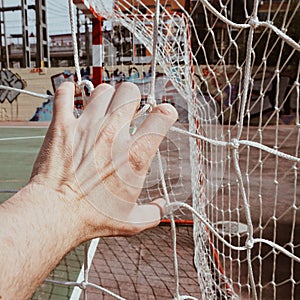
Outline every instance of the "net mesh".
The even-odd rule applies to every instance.
[[[300,5],[299,1],[242,1],[238,4],[233,1],[201,1],[115,1],[114,13],[106,11],[99,0],[94,6],[100,15],[127,29],[154,57],[174,88],[183,98],[187,109],[189,130],[172,128],[182,136],[190,136],[190,159],[194,222],[195,262],[203,299],[225,299],[244,298],[265,299],[296,298],[299,293],[299,242],[297,229],[299,225],[299,125],[299,34],[296,29],[299,23]],[[186,207],[187,198],[179,194],[174,197],[172,207]],[[173,186],[166,175],[164,179],[171,192]]]

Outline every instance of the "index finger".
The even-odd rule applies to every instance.
[[[124,82],[117,88],[114,95],[109,107],[107,111],[107,115],[109,116],[110,122],[114,123],[117,127],[125,125],[129,133],[129,128],[133,117],[139,105],[141,97],[140,92],[138,88],[135,84],[128,82]]]
[[[64,121],[67,119],[74,119],[73,111],[74,109],[74,83],[68,82],[63,82],[58,88],[56,91],[54,99],[53,113],[53,121]]]

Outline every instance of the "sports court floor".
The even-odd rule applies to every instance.
[[[169,225],[157,227],[130,238],[122,237],[100,239],[98,244],[94,242],[88,245],[90,253],[94,256],[89,273],[89,282],[99,285],[127,299],[156,299],[161,300],[172,299],[175,294],[172,241]],[[0,202],[4,201],[15,191],[25,185],[30,175],[32,165],[40,147],[47,129],[44,123],[38,127],[26,126],[18,123],[16,127],[10,123],[5,126],[0,126],[0,191]],[[194,246],[191,226],[177,226],[177,253],[179,262],[180,290],[181,295],[189,295],[200,299],[200,290],[197,280],[197,274],[193,264],[193,256]],[[285,239],[289,234],[291,224],[288,201],[293,184],[289,179],[293,169],[284,161],[280,162],[279,174],[283,184],[278,187],[277,191],[279,200],[277,208],[278,213],[287,212],[282,219],[277,235],[277,239],[286,243]],[[61,281],[79,281],[82,274],[82,266],[84,259],[84,244],[80,246],[66,256],[50,275],[49,279]],[[83,293],[78,293],[79,289],[45,282],[36,292],[32,298],[37,300],[52,299],[58,300],[69,299],[83,299]],[[266,185],[264,187],[264,213],[266,217],[273,213],[274,206],[272,195],[275,162],[271,155],[265,162]],[[286,135],[290,127],[282,127],[279,133],[279,139],[286,139],[283,151],[291,154],[293,149],[296,132],[291,135]],[[113,297],[92,287],[88,287],[88,299],[114,299]],[[284,284],[277,287],[280,292],[280,299],[291,299],[289,284]],[[278,276],[284,275],[284,270],[289,270],[288,266],[290,262],[284,258],[277,261]],[[255,191],[259,178],[254,168],[251,177],[251,188]],[[272,137],[274,128],[266,128],[266,139],[270,136],[270,141],[265,140],[266,144],[273,144]],[[266,261],[264,268],[264,274],[272,274],[273,264]],[[253,152],[249,163],[255,165],[257,158],[256,152]],[[299,233],[299,225],[295,229],[295,244],[298,245]],[[258,216],[256,202],[253,202],[253,216]],[[190,170],[183,166],[185,173],[181,181],[190,174]],[[300,285],[296,285],[295,296],[300,294]],[[273,299],[272,293],[268,293],[263,299]],[[300,271],[295,269],[295,278],[300,278]],[[241,166],[246,164],[241,154]],[[178,165],[178,160],[174,159],[174,165]],[[188,151],[187,147],[182,147],[184,151]],[[272,230],[268,238],[272,238]],[[187,157],[187,152],[182,154]],[[256,224],[256,218],[252,220]],[[297,214],[297,225],[299,218]]]

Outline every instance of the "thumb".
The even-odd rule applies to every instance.
[[[136,204],[131,212],[130,216],[128,216],[131,224],[135,225],[135,228],[136,226],[138,232],[140,232],[146,229],[151,228],[156,226],[160,223],[161,219],[164,215],[165,208],[166,202],[163,198],[159,198],[149,203],[140,205]]]

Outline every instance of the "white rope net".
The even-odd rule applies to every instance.
[[[152,67],[158,65],[185,102],[188,113],[189,130],[175,127],[171,130],[182,136],[190,136],[190,158],[194,222],[195,262],[203,299],[233,299],[237,298],[270,299],[295,299],[300,296],[299,287],[300,274],[299,231],[299,143],[300,139],[299,116],[299,66],[300,36],[298,30],[300,14],[300,1],[239,1],[227,0],[211,1],[194,1],[123,1],[116,1],[113,12],[107,10],[101,1],[92,1],[92,5],[99,14],[129,30],[135,38],[152,53]],[[184,195],[176,194],[170,201],[170,208],[184,207],[191,210]],[[163,191],[167,199],[172,191],[172,184],[164,173],[160,172],[162,182],[166,182],[168,189]],[[159,79],[152,76],[152,87],[159,85],[154,81]],[[150,100],[157,98],[150,89]],[[180,299],[178,288],[175,298]]]
[[[108,9],[106,0],[81,1],[92,10],[108,20],[119,29],[107,44],[117,37],[121,41],[126,41],[124,27],[130,34],[132,47],[145,47],[151,55],[151,70],[149,77],[130,79],[137,83],[150,106],[163,101],[161,90],[172,99],[179,111],[179,121],[171,130],[152,165],[139,201],[143,203],[162,195],[167,199],[171,222],[174,254],[175,299],[195,299],[191,296],[181,295],[179,287],[180,277],[176,252],[176,238],[175,217],[183,218],[183,212],[193,212],[194,260],[202,299],[296,299],[300,297],[300,267],[299,164],[300,124],[299,120],[300,104],[299,98],[300,4],[298,0],[274,1],[243,0],[239,1],[228,0],[162,1],[155,0],[115,1],[113,10]],[[102,290],[117,298],[123,299],[101,287],[97,282],[91,284],[85,276],[80,283],[68,282],[63,284],[85,290],[89,286]],[[135,61],[135,50],[131,49],[131,64]],[[177,162],[175,171],[168,167]],[[146,68],[138,66],[140,73]]]

